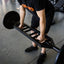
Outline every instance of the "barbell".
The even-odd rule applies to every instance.
[[[18,27],[20,23],[19,20],[20,22],[20,17],[18,13],[14,11],[11,11],[9,12],[5,15],[3,21],[3,25],[6,27],[4,28],[11,29],[15,28],[16,29],[27,37],[31,40],[35,42],[35,43],[41,47],[49,48],[54,50],[59,53],[57,55],[56,57],[55,64],[64,64],[64,44],[61,48],[60,50],[58,47],[55,46],[55,45],[52,38],[47,35],[44,36],[48,39],[43,43],[40,43],[39,41],[35,39],[40,33],[39,31],[30,27],[26,24],[23,25],[24,28],[21,29]],[[31,31],[32,29],[34,32],[35,33],[28,34],[27,32]],[[36,36],[32,37],[30,36],[36,33],[38,33]]]

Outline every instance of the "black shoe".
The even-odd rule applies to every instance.
[[[38,50],[38,49],[37,45],[36,47],[32,46],[28,48],[24,51],[26,52],[30,52]]]
[[[37,61],[37,64],[41,64],[45,61],[47,54],[46,53],[44,54],[40,53],[39,57]]]

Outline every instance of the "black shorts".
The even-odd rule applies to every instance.
[[[46,13],[46,26],[45,33],[46,35],[49,31],[51,24],[53,20],[54,14],[54,9],[53,11],[49,11],[47,15]],[[32,16],[31,27],[35,29],[36,28],[39,26],[39,22],[40,18],[39,20],[38,16],[33,16],[35,15]]]

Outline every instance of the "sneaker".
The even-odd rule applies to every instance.
[[[26,52],[30,52],[38,50],[38,47],[36,46],[37,47],[31,46],[24,51]]]
[[[37,64],[41,64],[45,61],[47,54],[46,53],[44,54],[40,53],[39,57],[37,61]]]

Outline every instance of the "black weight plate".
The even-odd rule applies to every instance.
[[[15,23],[18,22],[19,22],[20,18],[19,14],[18,13],[14,11],[11,11],[7,13],[4,17],[3,21],[3,25],[8,29],[13,29]]]
[[[61,49],[60,50],[60,51],[57,55],[56,59],[55,64],[64,64],[64,44]]]

